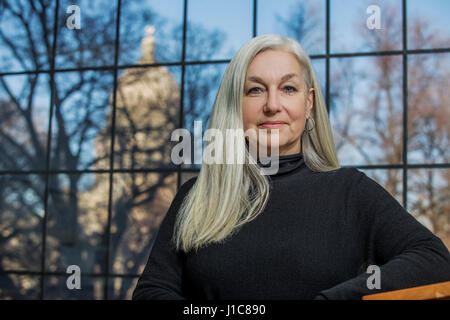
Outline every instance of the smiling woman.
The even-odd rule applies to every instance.
[[[249,65],[246,76],[242,109],[244,130],[261,128],[270,129],[280,129],[278,147],[280,155],[292,154],[301,152],[301,142],[300,137],[304,129],[306,121],[310,116],[314,101],[314,88],[310,88],[302,75],[304,72],[295,55],[287,51],[276,49],[269,49],[258,54]],[[267,148],[267,152],[270,156],[271,144],[271,139],[261,139],[261,146]]]
[[[279,162],[279,171],[266,175],[260,173],[261,163],[248,161],[243,164],[203,163],[198,177],[192,178],[182,185],[162,222],[147,263],[133,294],[133,299],[278,299],[360,299],[365,295],[450,280],[450,254],[442,242],[402,207],[395,198],[376,182],[357,169],[340,167],[336,155],[325,104],[309,58],[297,41],[277,35],[264,35],[252,39],[237,52],[228,66],[220,86],[211,116],[209,129],[226,130],[253,129],[257,131],[258,147],[272,150],[272,142],[264,144],[264,131],[271,135],[278,132],[278,141],[274,142],[282,155],[271,155],[269,160]],[[377,269],[382,286],[370,286],[370,271]],[[231,150],[224,146],[224,152],[244,152],[247,160],[251,157],[247,143],[238,144],[244,149]]]

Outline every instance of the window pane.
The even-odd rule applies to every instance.
[[[450,86],[450,53],[444,53],[440,54],[420,54],[408,56],[408,163],[450,163],[450,98],[449,94]]]
[[[257,21],[258,35],[265,34],[280,34],[297,40],[309,55],[318,54],[323,54],[325,51],[325,18],[326,14],[325,5],[325,1],[309,0],[305,1],[293,0],[283,1],[281,6],[280,1],[272,0],[266,0],[264,1],[258,1],[257,14]]]
[[[81,268],[80,289],[69,289],[67,286],[67,281],[70,274],[66,276],[46,276],[44,283],[44,300],[99,300],[103,299],[104,287],[104,277],[91,277],[83,275],[83,271]]]
[[[375,181],[383,187],[387,191],[403,206],[403,194],[402,196],[403,188],[403,171],[399,169],[357,169],[363,172],[369,177]]]
[[[0,248],[1,266],[1,270],[10,270],[41,271],[42,222],[44,215],[44,199],[45,175],[0,175],[0,236],[1,244]]]
[[[431,48],[450,47],[450,26],[448,22],[448,14],[450,11],[450,2],[445,0],[424,1],[418,0],[407,0],[408,30],[408,49],[422,49]]]
[[[59,14],[59,32],[57,41],[56,68],[60,69],[66,68],[96,66],[113,65],[114,61],[115,48],[116,18],[117,13],[116,1],[106,0],[98,0],[94,1],[84,0],[72,1],[74,0],[63,0],[60,5]],[[79,7],[80,25],[78,30],[77,22],[75,18],[77,13],[70,5],[75,5]]]
[[[113,201],[114,205],[111,232],[111,258],[112,272],[115,274],[131,274],[140,275],[144,268],[148,258],[149,253],[155,239],[155,235],[175,196],[177,188],[177,173],[144,173],[122,174],[118,173],[114,175],[114,194]]]
[[[402,56],[379,56],[377,57],[367,57],[332,59],[330,63],[330,94],[331,98],[330,113],[330,120],[338,156],[342,165],[398,164],[402,163],[403,141],[402,71]]]
[[[122,277],[115,277],[111,279],[110,278],[109,283],[108,300],[131,300],[133,292],[137,284],[138,277],[134,278]]]
[[[325,59],[311,59],[311,61],[314,70],[322,92],[324,99],[326,98],[325,96],[326,76],[326,71]]]
[[[40,295],[40,277],[38,276],[9,274],[0,275],[0,299],[5,300],[17,300],[21,299],[28,300],[35,299],[35,300],[39,299]]]
[[[49,180],[50,187],[49,192],[48,221],[46,245],[47,245],[46,258],[46,270],[53,272],[66,272],[66,268],[70,265],[78,265],[82,272],[95,273],[106,272],[106,230],[108,215],[109,174],[70,174],[50,175]]]
[[[121,1],[120,40],[120,47],[119,64],[153,63],[154,62],[172,62],[181,60],[183,20],[183,11],[184,1],[180,0],[168,0],[164,1],[150,0],[143,1],[133,0]],[[145,28],[151,25],[154,29],[154,37],[150,37],[153,31]]]
[[[188,10],[188,22],[186,50],[186,54],[187,60],[191,61],[217,59],[231,59],[239,48],[252,37],[252,27],[253,23],[252,14],[253,10],[252,1],[231,0],[227,1],[214,1],[190,0]]]
[[[114,168],[157,168],[166,167],[173,168],[177,167],[171,161],[171,155],[172,147],[175,143],[171,141],[172,132],[179,126],[180,92],[179,84],[179,67],[154,67],[150,68],[129,68],[120,75],[117,96],[116,127]]]
[[[202,156],[202,152],[201,148],[205,149],[205,142],[203,141],[204,133],[208,128],[210,115],[213,109],[213,105],[218,91],[219,86],[226,68],[228,64],[215,64],[213,65],[194,65],[186,67],[184,105],[184,126],[191,134],[191,164],[187,164],[182,166],[200,168],[201,164],[195,164],[196,158],[201,162]],[[199,121],[195,128],[195,121]],[[200,149],[200,143],[202,146]]]
[[[57,88],[52,133],[52,144],[51,169],[79,170],[88,169],[109,169],[110,139],[111,134],[110,127],[111,107],[112,101],[111,90],[113,86],[113,73],[109,71],[87,71],[79,72],[57,73],[55,77]]]
[[[29,74],[25,75],[9,76],[0,77],[0,170],[12,170],[16,171],[35,170],[44,170],[46,165],[47,136],[50,100],[50,87],[49,76],[45,74]]]
[[[423,224],[444,242],[450,251],[450,168],[442,169],[408,169],[408,207],[411,213]]]
[[[50,69],[51,61],[51,52],[53,41],[53,32],[55,5],[56,1],[45,1],[36,6],[32,6],[29,1],[6,0],[1,2],[0,37],[0,72]]]
[[[330,52],[384,51],[397,50],[402,49],[402,11],[401,0],[378,0],[375,5],[372,0],[347,0],[343,6],[343,1],[335,0],[330,0]],[[379,26],[376,18],[379,11]],[[376,5],[376,9],[368,6]]]

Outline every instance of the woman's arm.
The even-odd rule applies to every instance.
[[[196,178],[192,178],[181,186],[174,199],[160,226],[146,266],[137,284],[132,296],[132,300],[185,300],[182,290],[182,285],[183,281],[182,276],[182,257],[181,253],[176,251],[171,241],[175,221],[177,213],[185,196],[193,184]]]
[[[366,216],[368,225],[364,226],[368,231],[368,243],[369,259],[376,265],[380,267],[380,289],[368,289],[367,280],[374,273],[363,273],[356,277],[329,289],[320,292],[316,299],[361,299],[365,295],[413,287],[450,280],[450,253],[441,240],[419,222],[399,204],[397,200],[388,193],[384,188],[360,171],[360,178],[356,186],[357,191],[359,214]]]

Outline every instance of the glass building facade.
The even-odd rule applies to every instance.
[[[198,173],[200,165],[176,165],[171,162],[171,133],[177,128],[186,128],[194,133],[194,121],[202,121],[202,131],[206,130],[216,93],[227,64],[240,46],[256,35],[275,33],[297,39],[310,55],[325,97],[340,165],[358,168],[382,185],[415,217],[450,246],[450,30],[445,13],[450,9],[448,1],[393,0],[371,1],[309,0],[213,0],[116,0],[76,1],[56,0],[6,1],[0,5],[0,299],[129,299],[146,262],[157,230],[180,185]],[[69,290],[67,268],[74,264],[81,270],[81,289]]]

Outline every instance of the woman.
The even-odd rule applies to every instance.
[[[279,150],[279,156],[262,157],[244,164],[203,164],[198,177],[192,178],[182,185],[171,205],[156,237],[148,262],[133,294],[133,299],[358,299],[365,295],[450,280],[450,254],[440,239],[419,223],[382,187],[357,169],[339,167],[323,97],[309,58],[296,41],[276,35],[264,35],[252,39],[239,50],[228,66],[217,94],[210,122],[210,128],[256,130],[259,151]],[[260,173],[266,166],[262,160],[278,161],[279,168],[276,173],[268,175]],[[248,149],[251,139],[246,135],[245,156],[247,160],[255,159]],[[264,129],[268,137],[278,132],[277,141],[264,142]]]

